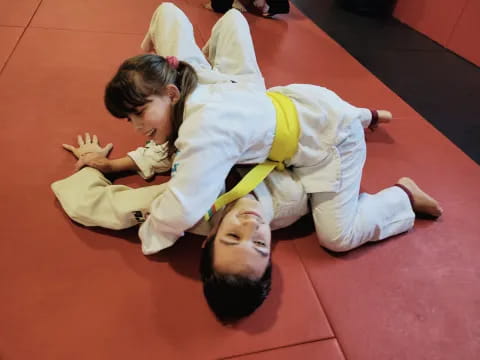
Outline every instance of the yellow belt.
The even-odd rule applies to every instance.
[[[205,220],[209,220],[215,212],[232,202],[246,195],[254,190],[274,169],[283,170],[285,169],[284,161],[290,159],[296,153],[300,133],[300,129],[297,112],[294,104],[291,99],[284,95],[276,92],[267,92],[267,96],[271,99],[276,111],[276,128],[273,143],[267,161],[257,165],[245,175],[241,181],[232,189],[218,198],[205,216]]]

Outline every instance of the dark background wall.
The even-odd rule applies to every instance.
[[[293,3],[349,52],[353,56],[473,159],[480,165],[480,68],[393,17],[372,17],[345,10],[340,4],[342,0],[293,0]],[[424,0],[399,0],[394,15],[403,16],[407,13],[402,1],[422,2]],[[438,3],[451,3],[455,0],[438,0]],[[464,8],[463,16],[469,17]],[[477,37],[476,41],[477,47],[480,42]],[[431,11],[425,8],[427,14]],[[472,1],[480,4],[479,0]]]

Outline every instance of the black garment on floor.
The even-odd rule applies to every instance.
[[[228,10],[232,8],[233,0],[211,0],[211,4],[212,8],[215,12],[224,13],[228,11]]]
[[[289,13],[290,8],[289,1],[287,0],[268,0],[266,1],[269,6],[269,12],[268,12],[270,16],[273,16],[277,14],[285,14]]]
[[[289,13],[290,7],[288,0],[267,0],[266,2],[269,7],[269,16],[273,16],[277,14],[284,14]],[[211,4],[212,8],[215,12],[224,13],[228,11],[228,10],[232,8],[233,0],[211,0]],[[258,13],[258,9],[253,6],[253,0],[252,3],[247,6],[246,7],[249,12]]]

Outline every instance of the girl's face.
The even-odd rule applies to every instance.
[[[152,95],[147,98],[149,102],[142,106],[137,108],[137,112],[129,114],[128,119],[137,131],[158,144],[165,143],[172,131],[172,122],[171,118],[173,105],[177,103],[180,95],[175,85],[168,85],[164,95]],[[169,88],[170,86],[174,88]]]
[[[270,260],[271,240],[271,231],[269,223],[265,221],[261,205],[257,200],[250,196],[246,196],[238,200],[228,213],[224,217],[219,227],[214,241],[213,266],[216,271],[225,274],[240,274],[255,279],[261,278]]]

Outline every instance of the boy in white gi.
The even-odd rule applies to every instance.
[[[275,170],[250,194],[232,203],[219,212],[209,221],[203,220],[187,231],[203,236],[212,235],[205,241],[201,261],[201,273],[205,286],[205,294],[212,309],[219,319],[238,318],[248,315],[261,305],[269,292],[271,281],[271,231],[288,226],[309,212],[308,199],[300,182],[289,170],[280,172]],[[166,187],[166,183],[134,189],[121,185],[114,185],[99,171],[91,167],[84,167],[73,175],[52,184],[52,189],[68,216],[75,221],[86,226],[97,226],[118,230],[141,224],[146,219],[152,200],[161,195]],[[220,225],[220,233],[232,229],[235,233],[243,234],[242,244],[247,244],[215,257],[227,264],[232,261],[236,267],[230,269],[221,279],[228,279],[229,287],[227,295],[218,293],[222,288],[222,281],[218,282],[212,266],[213,250],[212,236],[218,231]],[[140,175],[145,178],[151,177],[156,172],[161,173],[170,170],[170,163],[166,147],[150,144],[143,148],[137,149],[135,159],[140,159],[138,169]],[[79,148],[67,146],[78,158],[87,153],[100,154],[95,159],[104,161],[112,145],[100,149],[96,135],[92,138],[87,134],[85,138],[79,137]],[[231,176],[240,177],[246,169],[234,169]],[[229,239],[219,238],[221,245],[216,247],[222,251],[222,245],[232,243]],[[231,298],[242,299],[242,304],[232,303]]]
[[[233,165],[262,163],[271,155],[270,150],[275,142],[278,108],[267,95],[263,79],[257,64],[247,22],[237,10],[231,10],[215,25],[210,39],[204,49],[209,62],[194,42],[192,26],[184,14],[172,4],[164,3],[156,11],[142,47],[148,51],[154,49],[158,54],[175,56],[142,55],[125,61],[106,89],[105,101],[108,109],[116,117],[129,119],[138,130],[160,143],[168,140],[170,153],[177,151],[172,171],[172,177],[161,194],[153,201],[148,219],[141,225],[139,233],[144,253],[151,254],[170,246],[188,229],[195,225],[207,211],[221,191],[225,178]],[[375,195],[359,194],[360,181],[366,153],[363,128],[374,125],[376,120],[388,121],[391,115],[384,111],[373,112],[352,106],[327,89],[318,86],[298,84],[270,89],[293,104],[297,114],[300,132],[293,156],[284,162],[298,177],[305,191],[309,194],[316,228],[321,245],[335,251],[347,251],[369,241],[377,241],[408,230],[413,226],[414,210],[438,216],[443,212],[436,202],[422,191],[409,179],[401,179],[398,185],[384,190]],[[86,156],[80,163],[107,170],[135,169],[134,156],[98,164]],[[221,246],[225,249],[241,248],[223,243],[215,249],[214,275],[228,272],[230,262],[220,263],[216,256]],[[258,218],[252,212],[250,218],[254,220]]]

